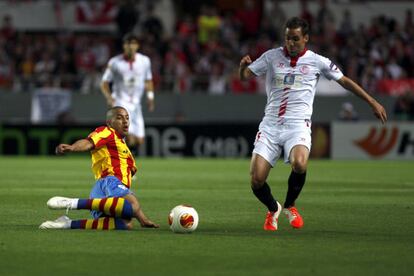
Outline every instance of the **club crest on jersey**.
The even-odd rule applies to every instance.
[[[305,75],[308,74],[310,69],[309,68],[307,65],[304,65],[300,67],[299,70],[301,73]]]

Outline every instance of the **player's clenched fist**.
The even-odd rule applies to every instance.
[[[67,144],[60,144],[56,147],[55,152],[58,155],[65,154],[63,153],[67,152],[71,151],[72,146]]]
[[[252,61],[249,55],[244,56],[241,60],[240,65],[242,67],[244,67],[252,63]]]

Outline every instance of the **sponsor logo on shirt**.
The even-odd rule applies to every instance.
[[[295,80],[295,75],[288,73],[290,74],[285,75],[284,80],[284,82],[282,82],[286,85],[289,85],[290,86],[294,84]]]
[[[298,88],[303,87],[303,85],[304,77],[301,75],[295,75],[290,73],[288,74],[276,74],[274,81],[274,86],[275,84],[276,88]]]

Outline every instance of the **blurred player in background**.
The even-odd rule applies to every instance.
[[[137,152],[137,148],[144,143],[145,135],[145,126],[142,112],[141,99],[145,91],[146,93],[148,108],[151,113],[154,109],[154,88],[152,79],[151,64],[149,57],[137,52],[139,48],[139,42],[138,37],[130,33],[126,35],[123,40],[123,54],[118,55],[110,59],[107,67],[102,78],[101,91],[106,99],[108,107],[121,106],[127,109],[130,115],[130,120],[131,124],[129,133],[127,137],[127,142],[133,153]]]
[[[77,141],[71,145],[65,144],[58,145],[56,149],[56,154],[63,154],[69,152],[83,152],[90,151],[92,156],[92,169],[97,180],[90,194],[90,198],[86,199],[59,197],[52,197],[47,203],[48,207],[52,209],[84,209],[91,210],[93,219],[70,220],[67,216],[63,216],[54,221],[46,221],[40,225],[39,229],[88,229],[109,230],[113,229],[124,230],[128,230],[133,228],[133,223],[132,219],[135,218],[139,221],[142,227],[156,228],[160,227],[146,217],[135,194],[131,192],[131,178],[137,171],[134,158],[129,149],[125,143],[124,139],[128,132],[129,124],[129,116],[127,110],[122,107],[117,106],[108,110],[106,120],[108,125],[99,127],[86,138]]]
[[[295,17],[287,21],[285,31],[285,46],[269,50],[253,62],[248,54],[241,59],[239,70],[241,80],[266,74],[266,83],[267,103],[264,117],[260,123],[253,150],[250,172],[251,176],[251,186],[254,194],[268,209],[264,229],[273,231],[277,230],[278,217],[282,210],[282,206],[273,196],[270,188],[266,181],[270,170],[284,151],[284,161],[291,164],[292,170],[288,180],[288,189],[283,210],[293,228],[303,228],[304,222],[295,205],[295,201],[298,197],[305,183],[308,159],[311,147],[311,123],[312,107],[316,89],[316,85],[321,74],[330,80],[334,80],[343,87],[361,98],[370,105],[375,115],[384,123],[387,118],[385,109],[361,87],[342,73],[335,64],[328,59],[307,49],[306,45],[309,40],[309,24],[302,19]]]

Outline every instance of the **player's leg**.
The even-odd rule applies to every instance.
[[[138,110],[132,111],[135,113],[131,113],[130,121],[129,134],[127,137],[127,143],[133,155],[136,156],[138,155],[140,145],[144,144],[145,138],[145,129],[143,117],[142,113],[140,109],[136,109]]]
[[[268,209],[266,216],[265,222],[263,226],[264,230],[276,231],[278,227],[278,218],[282,209],[281,205],[279,204],[273,196],[270,188],[266,181],[267,178],[272,167],[269,162],[260,155],[255,153],[254,152],[251,161],[250,171],[251,179],[251,187],[254,194]]]
[[[281,149],[278,145],[278,134],[277,130],[272,129],[272,125],[267,125],[263,120],[259,127],[259,131],[256,136],[253,153],[251,161],[250,173],[251,177],[251,184],[252,190],[255,195],[268,209],[264,225],[264,229],[273,231],[277,230],[278,217],[279,217],[282,207],[272,195],[270,187],[266,181],[269,174],[270,170],[275,164],[281,153]]]
[[[145,227],[154,228],[158,228],[159,226],[148,219],[143,212],[139,202],[135,195],[115,177],[109,177],[109,181],[103,181],[98,187],[98,197],[102,191],[107,199],[114,198],[118,198],[119,201],[123,201],[122,213],[120,214],[126,224],[127,229],[132,229],[133,225],[131,218],[135,218],[139,220],[141,226]],[[116,214],[108,213],[111,216],[119,217]],[[94,195],[94,190],[91,191],[91,197],[95,196]],[[104,214],[108,215],[108,214],[105,209]],[[127,210],[124,210],[126,206]],[[126,218],[129,221],[125,221]],[[122,206],[117,206],[120,208]]]
[[[42,224],[39,228],[46,229],[86,229],[109,230],[115,229],[120,230],[127,230],[132,229],[132,223],[131,218],[134,217],[134,212],[131,204],[123,196],[129,194],[130,190],[121,183],[116,177],[108,176],[97,181],[91,191],[89,199],[70,198],[62,197],[54,197],[50,199],[47,204],[50,209],[84,209],[91,210],[92,219],[71,220],[65,216],[53,221],[48,221]]]
[[[47,204],[50,209],[61,209],[74,210],[84,209],[91,210],[91,214],[95,217],[99,217],[103,215],[126,219],[130,219],[134,216],[132,206],[123,196],[127,195],[130,191],[127,187],[120,182],[115,176],[108,176],[98,180],[92,190],[88,199],[60,197],[54,197],[48,200]]]
[[[133,207],[122,197],[130,192],[116,177],[108,176],[108,177],[98,180],[93,188],[92,188],[89,199],[79,199],[77,206],[78,208],[91,210],[92,219],[83,219],[71,221],[71,229],[84,229],[107,230],[131,230],[133,226],[131,219],[133,215]]]
[[[288,180],[288,190],[286,198],[284,205],[284,208],[288,208],[295,205],[295,201],[298,197],[305,183],[307,167],[309,155],[309,150],[306,146],[302,145],[297,145],[292,148],[290,156],[290,161],[292,169],[291,173]]]
[[[260,155],[255,153],[254,152],[251,159],[250,172],[251,179],[250,181],[252,190],[255,196],[267,207],[270,212],[277,212],[278,208],[276,201],[271,193],[271,190],[269,186],[266,181],[270,171],[272,167],[267,160]]]
[[[124,220],[119,218],[109,217],[103,217],[91,219],[72,220],[66,216],[62,216],[57,219],[53,221],[47,221],[43,223],[38,227],[41,229],[83,229],[106,230],[128,230],[132,229],[132,224],[131,220]]]
[[[135,132],[137,140],[136,139],[137,145],[138,147],[145,143],[145,125],[142,112],[141,110],[138,110],[136,116],[136,132]]]
[[[294,131],[288,134],[288,138],[285,144],[285,161],[290,163],[292,170],[288,180],[288,189],[284,205],[284,209],[283,211],[287,216],[292,227],[297,228],[303,227],[304,223],[302,218],[295,206],[295,202],[298,197],[305,183],[307,166],[311,145],[311,137],[310,124],[307,122],[293,127]]]

